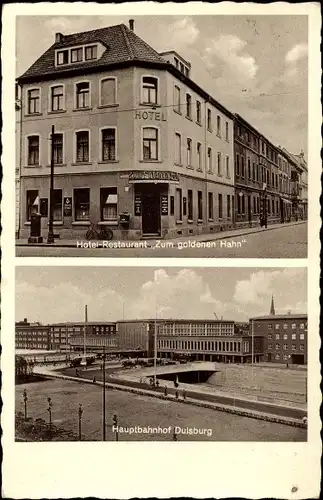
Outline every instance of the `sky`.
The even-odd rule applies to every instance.
[[[157,309],[157,318],[215,319],[214,312],[219,318],[238,321],[247,321],[250,317],[269,314],[272,294],[274,297],[276,314],[299,313],[307,313],[307,268],[194,268],[172,267],[168,268],[156,267],[65,267],[61,266],[49,267],[17,267],[16,269],[16,322],[26,318],[30,321],[38,321],[45,324],[55,322],[84,321],[84,307],[88,304],[88,313],[89,321],[114,321],[124,319],[155,318]]]
[[[16,57],[17,76],[21,75],[44,52],[53,44],[56,32],[67,34],[89,30],[122,23],[128,24],[130,17],[135,20],[135,32],[158,52],[174,49],[192,64],[191,78],[230,110],[241,115],[273,143],[284,147],[296,155],[303,149],[307,158],[307,121],[308,39],[307,16],[249,16],[133,16],[125,16],[17,16]]]

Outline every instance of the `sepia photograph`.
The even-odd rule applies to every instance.
[[[174,16],[16,16],[16,256],[107,257],[211,257],[307,258],[308,175],[308,17],[304,15]]]
[[[207,441],[294,441],[307,441],[307,268],[169,268],[17,267],[16,289],[15,360],[16,393],[15,434],[18,441]]]

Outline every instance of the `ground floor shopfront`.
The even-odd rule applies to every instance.
[[[247,226],[251,227],[259,225],[262,219],[268,224],[282,223],[291,221],[293,215],[292,208],[292,203],[287,197],[265,190],[257,190],[253,188],[242,185],[235,185],[235,202],[236,206],[235,219],[235,227]]]
[[[54,232],[60,239],[85,239],[89,227],[94,224],[101,228],[107,227],[112,229],[114,239],[139,239],[147,237],[171,238],[234,229],[234,188],[230,184],[208,181],[167,171],[133,171],[129,172],[119,172],[61,175],[54,176],[53,207]],[[19,238],[29,237],[31,214],[40,212],[42,236],[47,237],[49,214],[49,177],[34,176],[21,178],[20,215]],[[130,223],[119,223],[125,213],[128,217]]]

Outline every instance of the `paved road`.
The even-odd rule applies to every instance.
[[[106,408],[107,440],[115,440],[115,435],[112,430],[112,417],[115,412],[118,416],[118,425],[125,427],[145,426],[158,427],[166,429],[170,428],[170,432],[163,434],[152,432],[145,434],[140,433],[119,435],[120,441],[171,441],[174,425],[184,429],[194,427],[205,434],[193,435],[178,434],[178,441],[270,441],[306,441],[306,429],[243,417],[209,409],[138,395],[106,389]],[[27,389],[28,399],[28,416],[35,418],[42,418],[48,421],[47,398],[52,397],[52,417],[54,425],[60,425],[67,429],[78,433],[78,412],[79,402],[83,405],[82,427],[83,439],[88,440],[101,440],[102,432],[102,387],[61,380],[51,380],[44,382],[40,382],[16,386],[16,411],[23,411],[23,390]]]
[[[168,257],[231,258],[307,258],[307,223],[293,226],[274,228],[243,236],[208,242],[196,242],[193,238],[189,240],[172,242],[165,240],[159,242],[159,248],[135,248],[117,249],[103,248],[85,249],[81,248],[31,247],[17,247],[17,257],[35,256],[88,257],[160,257]],[[197,248],[197,245],[203,245],[203,248]]]

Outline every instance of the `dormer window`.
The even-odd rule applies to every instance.
[[[57,65],[59,65],[68,64],[69,60],[69,51],[67,50],[57,51]]]
[[[83,48],[77,48],[71,50],[71,63],[82,62],[83,60]]]
[[[97,59],[97,47],[96,45],[92,45],[94,46],[85,47],[85,59],[86,61],[93,60]]]

